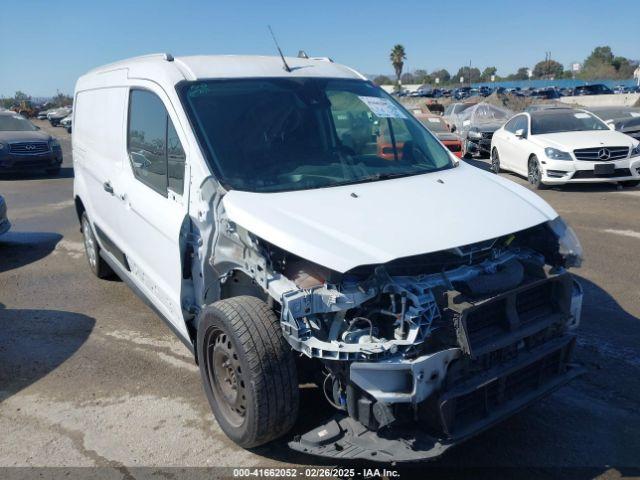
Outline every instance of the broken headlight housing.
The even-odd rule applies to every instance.
[[[583,249],[573,229],[559,216],[549,222],[549,226],[556,235],[558,239],[559,249],[559,253],[565,260],[565,267],[581,267],[583,256]]]

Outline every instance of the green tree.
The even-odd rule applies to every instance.
[[[638,66],[637,63],[630,60],[624,57],[616,56],[612,61],[612,66],[616,69],[618,78],[623,79],[628,79],[633,77],[633,73],[635,69]]]
[[[462,66],[458,71],[454,80],[458,82],[460,77],[464,77],[464,82],[469,83],[478,82],[480,78],[481,74],[480,70],[475,67],[470,68],[469,66]]]
[[[517,72],[508,76],[507,75],[507,80],[526,80],[529,78],[528,75],[528,68],[526,67],[521,67],[519,68],[518,68]]]
[[[417,82],[413,74],[407,72],[403,74],[402,73],[401,80],[403,85],[412,84],[418,83]]]
[[[497,69],[496,67],[486,67],[482,72],[480,76],[480,81],[483,82],[487,82],[491,81],[491,76],[496,75]]]
[[[377,85],[390,85],[393,83],[391,79],[388,76],[384,75],[377,75],[373,80],[373,82]]]
[[[447,83],[451,80],[451,76],[449,72],[445,69],[438,69],[440,70],[435,70],[431,73],[431,77],[435,79],[435,78],[439,78],[441,83]]]
[[[428,83],[430,82],[430,78],[426,70],[422,69],[418,69],[413,72],[414,79],[416,83],[425,84],[423,83]]]
[[[394,69],[397,83],[399,84],[402,75],[402,71],[404,66],[404,62],[407,58],[404,46],[400,44],[396,44],[393,48],[390,54],[390,60]]]
[[[602,64],[607,65],[611,65],[614,59],[614,56],[610,47],[608,46],[600,46],[596,47],[585,61],[583,67],[584,69],[588,69],[592,67],[596,67]]]
[[[580,72],[579,77],[585,79],[627,79],[632,77],[636,63],[624,57],[619,56],[615,56],[609,46],[599,46],[594,49],[584,62],[582,71]]]
[[[55,107],[59,107],[71,105],[73,100],[71,96],[59,92],[52,98],[52,103]]]
[[[563,65],[555,60],[550,59],[538,62],[535,66],[533,70],[533,78],[557,78],[561,77],[564,70]]]
[[[17,91],[14,96],[14,101],[15,103],[19,103],[23,101],[29,101],[31,97],[21,91]]]

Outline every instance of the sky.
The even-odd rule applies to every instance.
[[[19,89],[33,96],[51,96],[57,92],[72,93],[76,79],[91,68],[122,59],[147,53],[170,52],[175,56],[193,54],[275,54],[275,48],[266,26],[271,25],[285,54],[294,56],[301,48],[311,56],[328,56],[365,74],[392,74],[388,53],[397,42],[405,46],[407,56],[404,70],[447,68],[453,75],[461,65],[497,66],[499,75],[507,75],[522,66],[531,67],[551,50],[552,58],[566,65],[584,60],[595,46],[609,45],[615,54],[640,60],[640,28],[638,24],[638,0],[530,0],[525,2],[489,0],[458,0],[385,2],[352,0],[281,1],[153,0],[0,0],[0,96],[10,96]]]

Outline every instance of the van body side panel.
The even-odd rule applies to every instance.
[[[75,173],[75,192],[82,200],[93,223],[100,228],[119,249],[123,242],[120,225],[121,191],[119,184],[123,170],[123,153],[126,148],[123,136],[123,125],[126,102],[126,87],[115,87],[81,91],[76,94],[75,105],[75,119],[73,139],[73,154]],[[111,188],[113,192],[107,191]]]

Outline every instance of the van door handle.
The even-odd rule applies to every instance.
[[[107,181],[103,183],[103,189],[108,193],[112,195],[114,194],[114,190],[110,182],[111,181]]]

